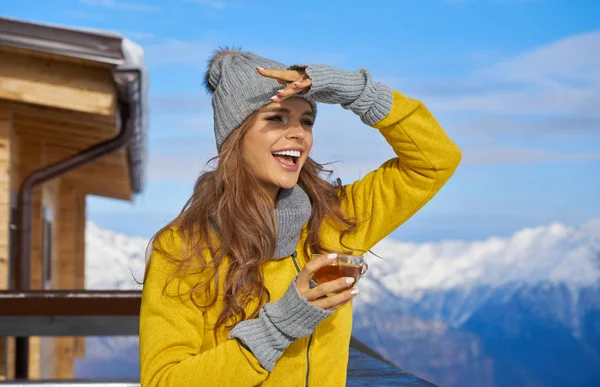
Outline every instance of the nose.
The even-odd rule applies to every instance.
[[[286,136],[289,139],[303,139],[307,136],[307,132],[300,122],[293,124],[289,126],[287,131]]]

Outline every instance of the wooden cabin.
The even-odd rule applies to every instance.
[[[147,83],[142,51],[139,46],[116,34],[32,23],[0,17],[0,290],[28,291],[33,290],[84,289],[86,200],[89,194],[130,201],[143,188],[146,154]],[[84,337],[31,337],[24,340],[11,337],[0,337],[0,380],[12,379],[25,358],[28,379],[69,379],[73,377],[73,360],[85,354]]]

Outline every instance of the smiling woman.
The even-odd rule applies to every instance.
[[[294,187],[298,180],[300,172],[307,159],[313,143],[312,127],[314,122],[314,113],[309,103],[301,98],[289,98],[279,102],[274,102],[259,110],[254,114],[249,122],[243,143],[243,154],[253,172],[260,181],[263,188],[267,189],[274,202],[281,187],[289,189]]]
[[[454,173],[462,153],[446,135],[424,105],[372,80],[367,69],[350,72],[321,65],[287,66],[249,52],[221,50],[210,60],[205,80],[212,97],[218,163],[216,169],[200,175],[192,195],[177,218],[156,233],[150,246],[140,313],[141,386],[345,386],[352,324],[352,299],[359,293],[352,278],[340,278],[317,285],[312,279],[318,269],[332,263],[336,252],[363,254],[424,206]],[[324,167],[309,157],[313,142],[312,128],[317,113],[316,102],[339,104],[357,114],[364,123],[379,130],[398,155],[359,181],[347,185],[323,179]],[[328,253],[311,260],[311,254]]]

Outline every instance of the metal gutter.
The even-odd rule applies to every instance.
[[[125,61],[121,49],[122,36],[99,31],[70,28],[46,24],[26,22],[0,16],[0,45],[26,49],[69,57],[89,60],[118,66]]]
[[[142,74],[139,70],[116,70],[113,75],[119,90],[120,110],[120,131],[118,135],[108,140],[94,145],[70,157],[35,171],[26,177],[21,186],[18,193],[17,213],[16,244],[13,274],[15,290],[24,291],[30,290],[31,268],[31,232],[33,217],[33,194],[36,187],[48,181],[92,162],[129,144],[142,117],[138,102],[142,94],[141,89]],[[15,375],[17,379],[27,379],[28,375],[29,343],[28,337],[16,337],[16,371]]]

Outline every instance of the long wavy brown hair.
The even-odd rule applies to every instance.
[[[150,241],[149,249],[160,252],[176,266],[175,273],[169,281],[177,278],[182,279],[189,273],[209,273],[189,290],[189,296],[196,307],[205,310],[215,305],[219,296],[220,284],[222,288],[223,308],[215,324],[215,332],[220,327],[231,328],[240,321],[257,317],[260,307],[270,300],[270,294],[263,282],[262,265],[273,257],[277,238],[277,226],[274,214],[274,203],[251,170],[243,155],[242,148],[243,139],[248,130],[257,121],[255,112],[236,130],[232,133],[222,146],[220,155],[210,160],[209,163],[217,161],[216,168],[201,174],[195,184],[193,193],[178,216],[154,235]],[[303,247],[305,254],[329,252],[319,241],[319,230],[326,216],[340,226],[340,244],[345,235],[358,227],[357,219],[345,219],[341,206],[344,195],[340,178],[330,182],[326,177],[330,177],[333,171],[325,169],[325,165],[308,158],[300,173],[298,184],[308,193],[312,206],[312,212],[308,222],[307,237]],[[176,256],[156,242],[164,232],[176,229],[187,245],[183,256]],[[221,279],[217,272],[225,263],[226,275]],[[257,301],[256,308],[249,313],[245,312],[250,304]],[[149,264],[146,269],[147,276]]]

